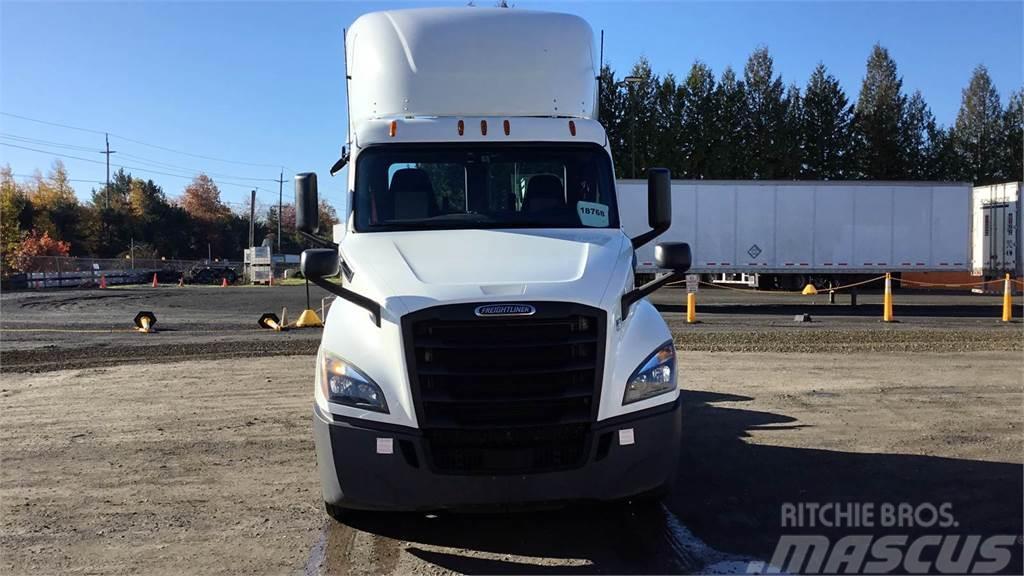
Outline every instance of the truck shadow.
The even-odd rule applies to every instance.
[[[434,518],[411,514],[368,515],[350,523],[355,528],[407,543],[405,551],[422,560],[455,572],[501,574],[564,573],[674,573],[699,571],[713,556],[679,529],[675,519],[716,550],[769,560],[780,535],[801,531],[781,528],[780,507],[785,503],[813,502],[870,503],[951,504],[958,528],[896,528],[809,530],[835,538],[855,532],[874,534],[1022,534],[1022,465],[914,455],[854,453],[753,444],[747,441],[751,431],[768,431],[802,426],[791,417],[736,407],[751,397],[705,392],[683,391],[684,441],[677,480],[665,507],[598,504],[579,504],[553,511],[494,514],[440,514]],[[1017,548],[1007,573],[1021,573],[1021,552]],[[345,552],[327,550],[326,567],[334,566],[331,555]]]

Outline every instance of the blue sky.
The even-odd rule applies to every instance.
[[[276,202],[278,166],[285,168],[285,199],[290,198],[293,171],[315,170],[321,174],[321,195],[337,204],[343,199],[343,179],[326,176],[343,143],[345,115],[341,29],[365,12],[427,3],[367,2],[275,2],[21,3],[0,1],[0,111],[110,133],[114,164],[133,166],[133,175],[153,178],[171,196],[178,196],[189,179],[166,174],[192,175],[199,169],[218,176],[224,198],[238,207],[252,186],[259,186],[258,201],[265,206]],[[647,56],[656,72],[683,76],[696,58],[708,63],[718,75],[728,64],[740,72],[752,49],[766,44],[784,81],[802,86],[819,60],[840,80],[852,99],[856,96],[871,46],[880,41],[894,56],[908,92],[920,89],[941,124],[952,124],[973,67],[987,65],[1002,98],[1023,85],[1024,2],[538,2],[515,0],[516,7],[571,12],[585,17],[596,31],[605,29],[605,60],[621,75],[641,56]],[[93,160],[64,159],[81,199],[104,177],[102,134],[68,129],[0,115],[0,141]],[[55,155],[0,145],[0,164],[9,163],[17,175],[48,168]],[[138,142],[191,153],[184,155]],[[222,162],[211,158],[227,159],[259,165]],[[429,5],[465,5],[440,1]]]

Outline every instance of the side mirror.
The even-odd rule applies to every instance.
[[[656,244],[654,257],[657,267],[670,270],[677,274],[685,273],[691,266],[692,259],[690,247],[688,243],[676,242],[668,242]]]
[[[339,255],[337,250],[320,248],[321,249],[306,249],[301,253],[300,268],[303,277],[312,280],[336,275],[339,271]]]
[[[301,232],[312,234],[317,232],[319,227],[318,217],[319,213],[319,206],[316,173],[308,172],[296,174],[295,179],[295,197],[296,229]],[[302,262],[305,263],[305,253],[303,253]]]
[[[654,168],[649,171],[648,180],[648,219],[650,228],[657,230],[667,230],[671,224],[672,215],[671,202],[671,171],[664,168]]]
[[[646,244],[670,228],[672,218],[671,197],[671,171],[664,168],[651,168],[648,174],[648,223],[651,230],[631,239],[634,250]]]

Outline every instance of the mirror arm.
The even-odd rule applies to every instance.
[[[332,177],[341,170],[348,164],[350,157],[350,153],[343,149],[341,157],[332,165],[329,172]]]
[[[668,230],[669,226],[665,226],[652,229],[631,239],[632,246],[634,250],[646,244],[663,233]]]
[[[649,282],[626,293],[621,298],[621,314],[623,320],[628,316],[632,304],[652,293],[666,284],[673,281],[681,280],[685,278],[685,273],[674,271],[656,278]]]
[[[320,277],[309,279],[312,283],[325,290],[333,294],[367,310],[372,316],[374,322],[379,329],[381,323],[381,306],[376,302],[368,298],[329,281],[326,278]]]
[[[299,235],[313,243],[319,246],[336,249],[338,248],[338,244],[334,242],[309,233],[301,230],[298,230]]]

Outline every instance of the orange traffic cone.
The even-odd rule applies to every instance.
[[[153,289],[158,287],[158,282],[157,273],[155,273],[154,272],[152,281],[152,285]]]
[[[226,277],[225,276],[222,280],[221,288],[222,287],[228,287],[228,281]]]
[[[104,289],[107,288],[107,282],[105,278],[105,275],[101,275],[99,286],[100,289]]]

